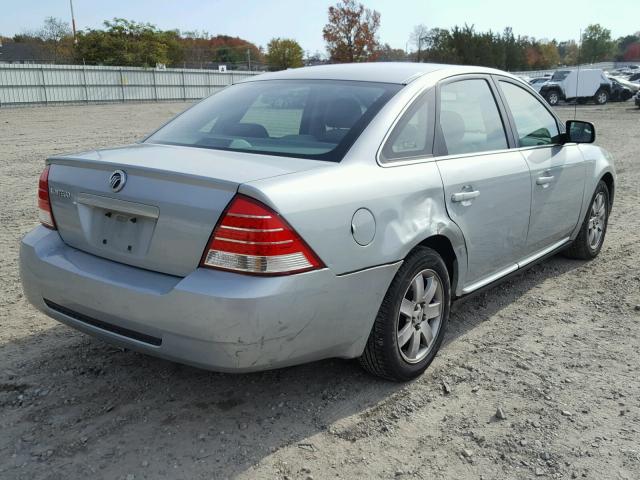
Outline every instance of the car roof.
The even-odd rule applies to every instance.
[[[405,62],[376,62],[372,63],[356,63],[323,65],[284,70],[276,72],[260,74],[243,80],[244,82],[287,79],[363,81],[402,84],[407,84],[419,77],[436,71],[451,70],[454,74],[475,73],[492,73],[507,74],[501,71],[484,67],[461,66],[444,64]]]

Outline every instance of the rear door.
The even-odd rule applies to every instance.
[[[489,76],[472,76],[454,77],[441,83],[438,88],[437,109],[437,123],[435,143],[436,161],[444,184],[445,200],[449,216],[461,229],[465,238],[468,256],[468,265],[464,292],[470,292],[517,268],[516,263],[525,248],[530,209],[531,189],[529,169],[522,155],[517,150],[509,150],[513,140],[503,112],[499,106],[494,85]]]
[[[583,158],[576,144],[559,144],[560,130],[557,119],[538,98],[516,82],[505,78],[498,78],[498,83],[513,125],[519,151],[527,161],[531,174],[531,215],[526,249],[529,256],[558,245],[567,240],[579,220],[585,181],[585,167]]]

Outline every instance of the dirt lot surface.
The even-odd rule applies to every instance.
[[[114,348],[52,321],[29,305],[21,293],[17,260],[19,239],[37,223],[35,205],[36,185],[45,155],[125,143],[141,137],[187,105],[159,104],[0,109],[0,479],[94,479],[215,478],[268,479],[380,478],[417,479],[524,479],[535,478],[640,479],[640,345],[638,327],[640,316],[640,114],[630,103],[579,107],[577,117],[596,122],[599,143],[616,155],[619,176],[615,204],[604,248],[597,260],[588,263],[556,257],[479,296],[454,304],[446,345],[425,375],[408,384],[391,384],[369,376],[353,361],[332,360],[277,371],[235,376],[208,372]],[[561,116],[572,117],[573,108],[559,108]]]

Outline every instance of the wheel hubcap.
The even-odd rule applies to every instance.
[[[600,103],[604,103],[606,100],[606,95],[603,93],[601,93],[598,98]]]
[[[443,291],[442,282],[434,270],[426,269],[416,275],[411,282],[403,297],[397,321],[397,342],[400,353],[404,360],[410,363],[416,363],[425,358],[432,349],[440,329],[442,312]]]
[[[606,205],[604,193],[599,192],[594,199],[591,207],[589,220],[588,221],[588,240],[589,246],[592,250],[596,250],[599,246],[602,240],[606,223]]]

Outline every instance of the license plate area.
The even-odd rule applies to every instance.
[[[137,255],[146,253],[148,247],[149,239],[145,233],[149,228],[149,219],[144,217],[136,216],[121,212],[101,209],[96,209],[95,214],[101,217],[96,223],[97,230],[95,238],[101,246],[115,252]]]
[[[87,241],[96,249],[103,252],[136,257],[143,257],[148,252],[156,225],[159,211],[156,207],[118,200],[84,194],[79,199],[77,203],[80,220]]]

